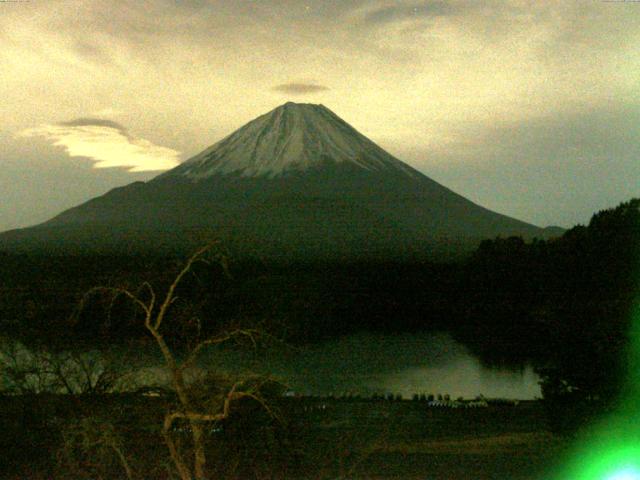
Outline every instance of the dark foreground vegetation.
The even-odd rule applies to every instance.
[[[499,404],[481,408],[457,409],[431,407],[422,401],[371,399],[287,398],[279,396],[270,400],[277,417],[273,417],[249,402],[239,406],[232,417],[207,429],[207,464],[216,478],[305,479],[389,478],[484,479],[507,478],[511,480],[541,479],[560,457],[567,443],[549,432],[541,402],[522,402],[516,406]],[[161,434],[162,416],[175,398],[128,394],[96,397],[43,395],[28,397],[0,397],[3,430],[2,449],[8,462],[3,478],[128,478],[174,479]],[[186,425],[177,425],[173,433],[187,444],[188,434]]]
[[[513,366],[533,364],[542,378],[543,408],[536,407],[536,415],[547,412],[545,428],[566,436],[609,408],[622,391],[633,308],[637,298],[640,233],[640,200],[635,200],[596,214],[587,226],[577,226],[555,240],[526,242],[519,238],[486,240],[468,259],[452,263],[414,262],[320,262],[267,264],[253,261],[229,261],[219,251],[205,262],[195,262],[177,286],[166,313],[170,320],[163,323],[162,336],[168,348],[178,356],[187,356],[202,340],[231,332],[252,332],[245,336],[253,342],[255,332],[269,332],[262,337],[290,343],[318,342],[355,331],[448,331],[487,364]],[[34,350],[65,351],[107,350],[120,346],[155,344],[144,309],[171,286],[184,263],[183,257],[17,255],[4,253],[0,270],[0,332]],[[26,391],[15,392],[4,382],[9,412],[22,402],[22,418],[16,413],[4,421],[21,418],[27,427],[21,441],[37,446],[46,443],[44,458],[60,460],[60,449],[73,440],[100,450],[87,458],[118,453],[104,438],[87,437],[82,431],[115,436],[128,456],[143,445],[142,458],[162,471],[176,471],[157,433],[146,430],[147,420],[132,420],[136,434],[150,437],[134,440],[115,428],[130,415],[135,417],[141,397],[151,406],[142,410],[160,416],[160,401],[138,396],[128,402],[106,400],[109,386],[101,389],[90,383],[95,405],[109,404],[108,425],[102,421],[41,413],[59,403],[63,411],[76,402],[76,397],[47,401]],[[236,478],[292,478],[282,465],[305,470],[320,454],[306,452],[321,434],[290,419],[281,423],[265,401],[253,406],[257,398],[240,399],[244,409],[255,409],[251,415],[237,417],[242,427],[228,439],[232,421],[207,437],[208,463],[217,471],[243,472]],[[265,467],[258,473],[241,470],[257,464],[234,446],[240,437],[248,442],[277,442],[267,449],[249,448]],[[334,446],[351,431],[357,437],[368,435],[347,421],[337,422],[327,445]],[[409,464],[379,450],[366,465],[381,472],[386,464],[407,468]],[[449,461],[419,455],[426,439],[411,440],[406,448],[415,453],[416,475],[426,457],[434,465]],[[435,416],[430,423],[424,418],[408,429],[422,429],[427,437],[442,426]],[[51,418],[70,418],[72,430],[65,438],[64,429],[50,427]],[[480,472],[488,459],[457,452]],[[452,412],[443,424],[456,425],[467,413]],[[192,439],[182,442],[177,434],[178,448],[187,448]],[[88,403],[79,398],[81,404],[74,412],[86,411]],[[112,464],[113,470],[125,469],[121,459]],[[409,405],[398,418],[412,418]],[[406,470],[389,476],[410,479]],[[441,478],[498,478],[478,475]],[[515,460],[494,460],[507,468]],[[269,348],[269,342],[257,342],[255,348]],[[79,474],[79,478],[101,478],[96,474]],[[18,462],[23,448],[10,457]],[[95,286],[108,287],[87,294]],[[21,433],[10,425],[5,431]],[[520,478],[514,473],[499,478]],[[109,466],[100,460],[96,468]],[[282,402],[276,394],[270,401]]]

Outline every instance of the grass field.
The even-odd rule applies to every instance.
[[[532,479],[545,479],[555,463],[559,460],[568,442],[548,431],[542,405],[538,402],[524,402],[516,406],[492,406],[474,409],[451,409],[427,407],[424,402],[404,401],[340,401],[328,402],[316,401],[314,410],[307,404],[307,428],[308,442],[339,450],[332,465],[334,475],[344,478],[414,479]]]
[[[216,430],[210,437],[210,468],[217,471],[214,478],[307,479],[369,479],[544,480],[567,446],[567,441],[551,433],[547,427],[543,407],[540,402],[521,402],[518,406],[492,405],[486,408],[456,409],[429,407],[426,402],[349,399],[280,398],[274,403],[281,415],[282,423],[269,420],[256,427],[255,417],[250,416]],[[61,438],[54,426],[89,412],[101,418],[109,418],[121,433],[123,447],[140,478],[171,478],[160,464],[166,461],[166,451],[159,433],[164,403],[160,399],[137,398],[135,403],[114,400],[96,404],[94,400],[76,399],[73,405],[63,398],[40,399],[40,422],[28,422],[33,410],[25,410],[25,403],[14,397],[2,399],[3,454],[11,464],[4,478],[68,478],[49,464],[56,456],[56,444]],[[113,476],[103,478],[119,478],[116,464]]]

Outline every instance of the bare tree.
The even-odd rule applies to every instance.
[[[125,374],[123,370],[112,357],[103,352],[70,350],[58,351],[42,348],[29,348],[14,340],[3,338],[0,342],[0,375],[2,383],[1,390],[6,393],[15,394],[61,393],[70,395],[87,394],[102,394],[112,391]]]
[[[151,284],[144,282],[136,293],[124,288],[98,287],[86,293],[85,299],[94,292],[107,292],[113,295],[112,302],[117,297],[123,295],[133,302],[144,314],[144,326],[157,344],[169,373],[172,386],[178,399],[178,407],[165,415],[162,429],[162,433],[173,463],[178,472],[181,480],[203,480],[207,478],[206,467],[206,438],[207,426],[229,418],[233,402],[249,398],[260,403],[269,413],[274,414],[263,398],[261,391],[262,382],[253,378],[245,378],[230,384],[222,394],[215,395],[202,402],[201,395],[190,380],[188,373],[195,365],[200,354],[208,347],[222,344],[231,340],[245,338],[255,343],[259,333],[256,329],[237,328],[204,338],[197,335],[198,340],[188,349],[186,355],[178,356],[169,345],[163,331],[168,311],[177,298],[176,290],[185,276],[189,273],[196,262],[205,261],[204,257],[216,244],[209,244],[195,252],[188,260],[173,280],[163,298],[159,298]],[[188,424],[193,446],[193,459],[189,460],[179,448],[179,442],[175,439],[174,424],[182,420]],[[219,255],[218,260],[226,270],[226,257]],[[197,330],[200,334],[200,326],[198,321]]]

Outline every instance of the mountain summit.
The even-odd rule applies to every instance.
[[[292,259],[337,258],[344,260],[359,258],[438,258],[472,250],[482,239],[519,234],[526,238],[548,236],[549,231],[491,211],[477,205],[436,182],[389,154],[322,105],[287,103],[252,121],[184,163],[148,182],[138,182],[122,187],[63,212],[50,220],[34,227],[0,234],[0,249],[27,249],[105,251],[145,251],[151,249],[188,250],[213,237],[220,239],[237,257],[248,256],[266,259]]]
[[[324,162],[347,163],[365,170],[382,172],[396,170],[410,176],[415,176],[417,172],[379,147],[323,105],[303,104],[289,102],[255,119],[233,133],[171,171],[164,176],[180,175],[197,181],[218,174],[238,174],[244,177],[257,177],[264,176],[270,178],[320,167]]]

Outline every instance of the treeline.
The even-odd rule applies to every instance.
[[[189,336],[196,327],[200,333],[247,325],[258,326],[292,343],[318,341],[362,330],[389,332],[424,330],[450,332],[488,364],[521,365],[532,362],[544,377],[546,395],[579,392],[594,397],[613,398],[621,385],[632,307],[638,296],[640,229],[640,200],[636,199],[595,214],[587,226],[576,226],[557,239],[525,243],[520,237],[485,240],[470,258],[454,263],[414,262],[318,262],[279,264],[229,260],[226,267],[219,251],[205,263],[197,263],[182,284],[171,312],[175,329],[170,336],[178,343]],[[158,292],[167,287],[184,261],[181,257],[8,255],[3,254],[0,270],[0,332],[31,342],[74,341],[94,346],[145,337],[138,310],[125,298],[84,294],[94,286],[125,287],[135,292],[147,280]],[[77,308],[84,299],[84,309]]]
[[[627,346],[634,304],[639,298],[640,248],[640,200],[636,199],[595,214],[587,226],[577,226],[556,240],[525,243],[519,238],[499,239],[484,242],[465,266],[469,297],[457,326],[459,338],[487,360],[531,360],[543,371],[556,371],[571,387],[606,397],[612,396],[620,383],[619,378],[624,372],[624,350]]]

